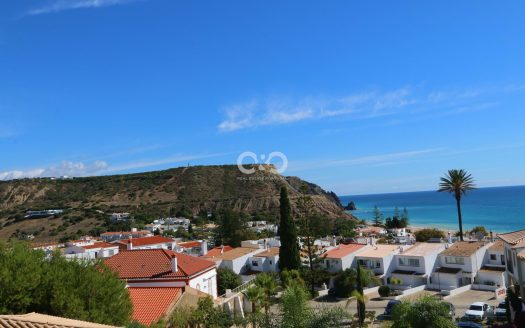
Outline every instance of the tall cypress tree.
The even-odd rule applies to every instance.
[[[297,241],[297,231],[291,215],[291,207],[286,187],[282,186],[280,194],[280,221],[279,232],[281,245],[279,255],[279,267],[281,271],[286,270],[298,270],[301,266],[298,242]]]

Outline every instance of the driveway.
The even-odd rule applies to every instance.
[[[455,307],[456,313],[456,317],[462,317],[465,313],[469,306],[471,304],[475,302],[484,302],[494,307],[498,305],[499,301],[494,298],[494,292],[486,291],[473,290],[469,290],[462,293],[449,298],[445,301],[452,303]]]

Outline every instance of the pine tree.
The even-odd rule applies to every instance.
[[[373,221],[372,221],[374,226],[382,226],[383,224],[383,215],[379,209],[377,205],[375,206],[374,207],[374,216]]]
[[[298,243],[297,240],[297,232],[295,224],[291,216],[291,207],[286,187],[281,187],[280,200],[280,223],[279,230],[281,246],[280,251],[279,267],[281,271],[286,270],[298,270],[301,266]]]

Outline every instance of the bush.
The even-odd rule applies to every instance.
[[[425,242],[432,238],[445,238],[445,234],[440,230],[433,228],[432,229],[428,228],[427,229],[423,229],[416,232],[415,233],[416,241],[419,242]]]
[[[217,269],[217,278],[218,294],[221,295],[225,293],[227,289],[231,289],[235,288],[241,284],[242,282],[240,277],[231,270],[226,268],[221,268]]]
[[[379,287],[378,292],[381,297],[385,297],[389,296],[391,291],[389,287],[385,285]]]

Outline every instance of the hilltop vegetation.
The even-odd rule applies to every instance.
[[[288,187],[292,206],[299,195],[299,189],[305,182],[296,177],[284,177],[274,172],[273,167],[267,166],[265,170],[249,175],[242,174],[234,164],[223,166],[198,166],[177,168],[166,170],[132,174],[66,179],[53,179],[47,178],[15,180],[0,182],[0,238],[7,238],[15,234],[25,233],[36,234],[38,240],[48,239],[64,234],[90,230],[102,224],[110,212],[130,212],[136,219],[163,217],[181,212],[193,215],[204,212],[214,212],[222,208],[228,208],[260,216],[276,216],[279,209],[279,191],[281,184]],[[329,218],[343,217],[350,218],[343,209],[336,195],[325,191],[315,184],[306,183],[314,204],[316,211]],[[28,220],[23,217],[26,210],[57,209],[66,209],[66,213],[58,218],[33,219]]]

